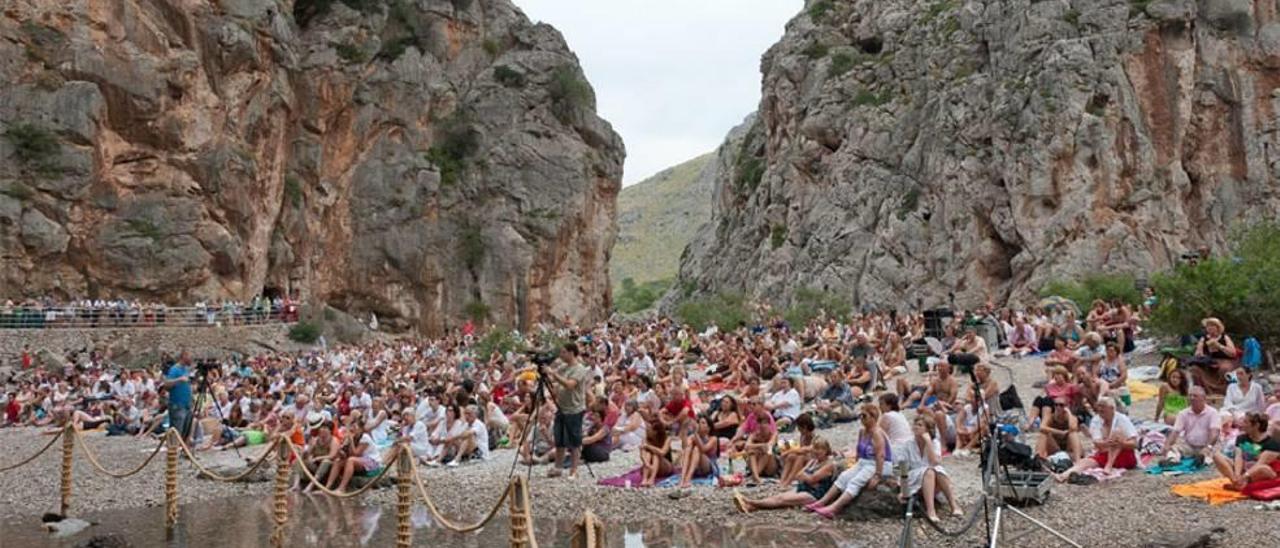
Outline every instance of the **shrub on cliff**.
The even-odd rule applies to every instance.
[[[810,320],[821,317],[833,318],[847,318],[853,310],[852,302],[845,297],[830,291],[821,291],[809,288],[800,288],[793,295],[791,305],[784,314],[784,318],[793,329],[802,329]]]
[[[287,336],[293,341],[305,344],[312,344],[316,342],[321,334],[321,329],[319,325],[305,321],[300,321],[290,328]]]
[[[22,164],[44,175],[55,173],[60,170],[57,161],[61,150],[61,146],[56,136],[53,132],[31,123],[23,123],[12,126],[5,130],[4,136],[14,148],[14,153]]]
[[[1074,301],[1081,309],[1083,314],[1095,299],[1099,299],[1109,302],[1118,299],[1131,305],[1138,305],[1142,299],[1141,292],[1136,288],[1134,276],[1126,274],[1096,274],[1085,276],[1075,281],[1055,280],[1045,285],[1040,292],[1042,296],[1060,296]]]
[[[1256,337],[1271,353],[1280,347],[1280,323],[1275,320],[1275,312],[1280,309],[1280,243],[1280,222],[1266,222],[1238,231],[1233,235],[1230,248],[1224,255],[1200,260],[1197,265],[1182,265],[1153,277],[1152,283],[1158,302],[1149,323],[1154,329],[1169,335],[1193,334],[1200,329],[1200,321],[1206,317],[1216,317],[1222,320],[1239,347],[1246,335]]]
[[[676,314],[680,321],[688,324],[700,331],[711,325],[715,325],[722,331],[731,331],[747,324],[751,317],[746,301],[743,295],[736,293],[720,293],[715,295],[690,300],[683,302],[677,307]]]
[[[634,313],[649,309],[667,290],[671,285],[671,279],[652,281],[642,284],[636,284],[633,278],[623,278],[621,288],[614,301],[615,309],[619,312],[626,314]]]
[[[593,92],[590,86],[575,67],[568,65],[556,68],[553,72],[548,88],[552,103],[552,110],[556,117],[563,123],[570,125],[576,122],[581,112],[589,108],[593,99]]]

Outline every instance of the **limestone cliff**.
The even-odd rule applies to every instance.
[[[781,303],[799,286],[842,292],[866,306],[940,305],[953,290],[960,304],[1029,298],[1045,281],[1095,271],[1126,271],[1141,275],[1173,264],[1184,250],[1221,247],[1235,222],[1276,217],[1280,207],[1280,142],[1277,131],[1280,84],[1280,20],[1275,0],[841,0],[812,0],[762,60],[763,92],[756,125],[727,160],[734,166],[720,175],[712,223],[684,254],[680,284],[687,293],[739,291]]]
[[[606,316],[610,298],[607,265],[615,234],[615,207],[624,153],[620,138],[595,113],[595,96],[558,31],[532,22],[507,0],[9,0],[0,13],[0,295],[133,296],[179,303],[290,290],[359,315],[376,312],[384,325],[437,332],[471,316],[524,325],[551,317],[590,320]]]

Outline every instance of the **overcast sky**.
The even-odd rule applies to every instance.
[[[626,143],[625,184],[635,183],[661,170],[716,148],[729,130],[757,107],[760,94],[759,57],[782,36],[785,23],[802,9],[803,0],[513,0],[532,20],[547,22],[560,30],[578,57],[597,95],[599,113],[610,122]]]

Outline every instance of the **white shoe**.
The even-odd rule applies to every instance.
[[[445,464],[446,467],[454,468],[459,466],[459,464],[457,460],[452,460]]]

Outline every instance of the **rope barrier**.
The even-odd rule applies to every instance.
[[[511,492],[510,484],[503,492],[487,515],[476,524],[467,526],[459,525],[449,520],[442,515],[429,496],[421,477],[418,473],[416,460],[410,459],[412,467],[412,475],[416,482],[417,486],[425,504],[432,515],[435,521],[447,529],[456,533],[467,533],[480,529],[497,514],[503,503]]]
[[[6,472],[23,466],[30,463],[50,449],[65,433],[66,429],[60,429],[57,434],[53,436],[47,444],[36,453],[30,457],[16,464],[4,467],[0,467],[0,472]]]
[[[295,457],[303,474],[311,481],[313,486],[317,488],[322,492],[329,495],[341,498],[349,498],[357,496],[372,488],[376,484],[391,470],[393,464],[397,462],[401,455],[399,451],[394,452],[392,460],[383,465],[382,470],[367,483],[357,490],[344,493],[329,489],[326,485],[315,477],[307,468],[301,454],[296,446],[289,442],[289,449]]]
[[[165,439],[162,438],[150,455],[136,468],[126,473],[117,473],[107,470],[99,461],[96,456],[88,446],[81,431],[73,428],[72,430],[79,441],[79,446],[81,450],[95,469],[102,474],[118,479],[126,478],[138,473],[146,467],[159,453],[165,444]]]
[[[266,452],[258,458],[256,462],[252,463],[248,469],[239,474],[231,476],[223,476],[210,470],[199,462],[195,457],[192,451],[182,438],[181,436],[176,436],[180,447],[192,464],[202,473],[217,481],[228,482],[235,482],[247,477],[263,465],[272,454],[276,452],[277,448],[273,442]]]
[[[510,543],[513,548],[538,548],[532,524],[530,519],[531,507],[527,485],[524,477],[515,476],[510,483],[510,496],[508,496],[510,521]]]

